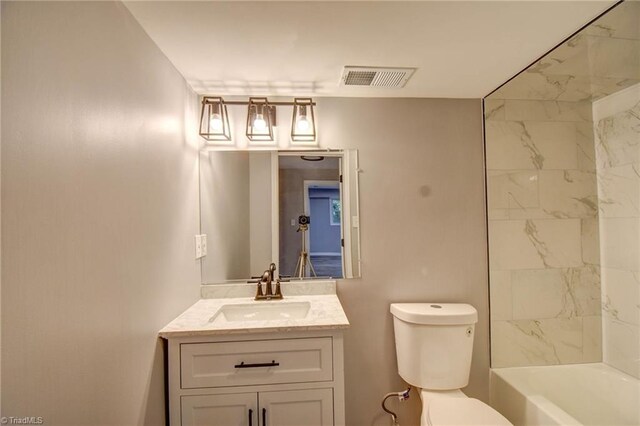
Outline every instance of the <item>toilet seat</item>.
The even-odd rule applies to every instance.
[[[473,398],[437,398],[430,401],[427,407],[427,420],[429,426],[478,426],[482,425],[491,426],[506,426],[513,425],[506,418],[489,406],[478,400]]]

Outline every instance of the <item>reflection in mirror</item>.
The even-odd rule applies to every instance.
[[[208,235],[208,254],[202,260],[202,279],[204,284],[251,280],[261,275],[271,262],[276,263],[278,274],[283,278],[298,279],[329,278],[352,278],[360,276],[360,252],[358,186],[358,159],[356,150],[314,152],[236,151],[218,151],[202,152],[200,156],[201,220],[201,233]]]

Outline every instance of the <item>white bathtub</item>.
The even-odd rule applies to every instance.
[[[596,363],[555,366],[504,368],[491,369],[491,390],[490,401],[492,406],[506,417],[515,425],[595,425],[599,426],[640,425],[640,381],[605,364]]]

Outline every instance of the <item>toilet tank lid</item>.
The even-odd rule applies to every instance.
[[[476,309],[472,306],[468,304],[446,303],[392,303],[390,309],[391,313],[397,318],[409,323],[433,325],[443,325],[472,324],[476,323],[478,318]]]

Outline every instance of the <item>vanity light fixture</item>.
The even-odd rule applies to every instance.
[[[199,134],[205,139],[209,141],[226,142],[231,142],[231,136],[227,108],[224,100],[220,97],[203,97],[202,102],[200,129]]]
[[[276,115],[275,106],[271,105],[267,98],[261,98],[253,97],[249,99],[247,116],[246,135],[249,140],[255,142],[273,142],[274,140],[273,128],[275,125]]]
[[[316,124],[314,108],[314,101],[310,98],[295,98],[293,102],[293,115],[291,133],[291,140],[294,142],[315,142],[316,138]]]
[[[236,106],[247,105],[246,135],[250,142],[250,146],[266,147],[275,146],[276,106],[293,107],[293,117],[291,127],[291,145],[317,146],[317,128],[315,112],[315,103],[312,98],[296,98],[292,101],[279,101],[271,102],[265,97],[251,97],[247,100],[234,100],[226,101],[220,96],[205,96],[202,100],[202,107],[199,134],[213,145],[224,145],[224,150],[233,145],[227,110],[228,105]]]

